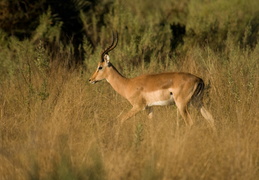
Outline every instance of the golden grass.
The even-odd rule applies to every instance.
[[[208,106],[215,118],[218,131],[217,135],[212,133],[204,120],[194,109],[190,110],[196,122],[189,131],[181,120],[179,129],[176,128],[176,110],[175,106],[165,107],[158,107],[154,109],[155,116],[153,120],[149,120],[144,112],[140,113],[126,122],[121,128],[118,143],[114,137],[118,129],[117,115],[130,109],[129,103],[113,91],[106,81],[93,85],[87,83],[90,72],[85,72],[83,76],[78,70],[69,70],[53,67],[47,78],[49,97],[45,100],[41,100],[36,88],[42,85],[42,78],[35,72],[32,78],[32,83],[36,92],[32,92],[23,79],[19,76],[12,80],[7,80],[1,83],[0,106],[0,179],[92,179],[191,179],[257,179],[259,175],[259,148],[258,77],[257,73],[258,67],[251,67],[247,73],[245,63],[247,57],[239,57],[240,65],[229,62],[229,66],[223,66],[216,55],[209,55],[202,66],[202,59],[197,63],[197,59],[202,57],[196,54],[197,56],[188,56],[183,59],[183,65],[181,70],[188,71],[199,75],[211,84],[210,97],[206,99]],[[257,57],[250,57],[251,61]]]

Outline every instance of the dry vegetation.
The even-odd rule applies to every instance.
[[[121,36],[118,46],[114,51],[110,53],[111,60],[121,73],[128,77],[132,77],[144,73],[171,71],[187,71],[202,77],[209,86],[205,100],[208,108],[214,116],[218,134],[213,134],[200,114],[191,108],[191,113],[195,122],[194,126],[188,130],[182,120],[178,129],[176,127],[176,106],[155,107],[153,120],[148,119],[144,111],[124,123],[120,130],[118,142],[114,136],[118,130],[118,115],[130,109],[130,104],[113,90],[108,83],[104,81],[94,85],[88,84],[88,79],[96,67],[101,51],[101,46],[105,45],[110,34],[106,35],[104,29],[99,33],[101,42],[96,51],[87,55],[84,66],[66,68],[62,63],[69,61],[69,50],[65,49],[57,54],[53,59],[41,43],[37,44],[28,40],[20,41],[12,37],[8,39],[4,38],[0,39],[0,74],[0,179],[6,180],[17,179],[59,179],[63,180],[78,179],[87,179],[91,180],[104,179],[112,180],[117,179],[161,179],[165,180],[170,179],[227,179],[254,180],[259,178],[259,78],[259,47],[258,43],[251,47],[241,48],[230,33],[224,41],[224,47],[217,51],[214,45],[197,45],[189,46],[190,41],[186,40],[186,48],[176,50],[183,55],[172,54],[168,57],[169,33],[166,27],[158,33],[153,33],[151,26],[146,29],[129,29],[123,32],[122,25],[130,15],[126,13],[112,25],[117,28]],[[84,49],[89,50],[90,46],[86,41]],[[111,19],[117,17],[110,13]],[[153,41],[159,46],[154,48]]]
[[[258,49],[252,52],[237,54],[224,65],[218,64],[220,60],[217,55],[208,53],[204,56],[197,53],[204,53],[205,49],[189,52],[193,55],[184,57],[182,70],[190,71],[203,77],[207,81],[211,82],[209,106],[216,119],[218,134],[212,134],[203,118],[194,112],[196,122],[191,130],[186,130],[184,123],[180,123],[180,128],[176,130],[176,110],[175,106],[167,107],[156,107],[154,120],[149,120],[144,112],[126,122],[120,131],[119,142],[115,143],[115,133],[118,129],[117,115],[130,108],[128,103],[113,91],[106,81],[95,85],[86,84],[90,72],[82,73],[78,70],[68,70],[52,63],[46,79],[40,75],[39,70],[35,66],[31,69],[33,77],[23,76],[29,79],[35,90],[20,76],[15,77],[12,81],[3,80],[1,84],[1,134],[0,169],[1,179],[256,179],[259,174],[259,153],[258,88],[258,58]],[[48,83],[48,98],[44,99],[36,89],[40,89],[44,80]],[[175,66],[165,70],[178,70]],[[202,65],[205,58],[209,64]],[[142,70],[136,69],[139,74]]]

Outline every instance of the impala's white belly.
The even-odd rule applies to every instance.
[[[174,104],[174,101],[170,99],[169,100],[157,101],[149,103],[148,106],[161,106],[170,105]]]
[[[160,91],[156,91],[148,93],[146,95],[147,106],[161,106],[170,105],[174,104],[173,94],[167,91],[166,92],[164,91],[158,90]]]

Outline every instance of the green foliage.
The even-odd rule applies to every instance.
[[[168,57],[173,57],[176,53],[171,51],[177,47],[176,52],[182,54],[195,45],[204,46],[209,45],[211,49],[224,51],[229,34],[234,37],[234,43],[239,44],[243,48],[249,47],[254,48],[258,42],[259,22],[259,9],[255,0],[236,0],[226,1],[222,0],[212,1],[195,0],[173,1],[164,0],[162,1],[140,1],[135,0],[131,1],[123,1],[119,0],[113,1],[102,0],[98,1],[82,1],[80,0],[64,2],[64,10],[70,9],[70,18],[66,17],[61,10],[61,4],[58,0],[51,4],[47,1],[38,2],[32,6],[36,9],[29,11],[33,14],[42,5],[45,9],[38,10],[38,19],[33,21],[35,28],[29,37],[33,43],[42,38],[49,47],[52,54],[54,50],[61,50],[65,47],[71,47],[71,54],[76,57],[70,61],[78,61],[82,56],[84,49],[85,58],[89,59],[93,52],[105,48],[109,42],[112,31],[118,31],[120,36],[119,48],[122,52],[117,55],[118,59],[129,59],[131,64],[135,66],[141,66],[144,71],[146,63],[150,63],[153,58],[157,59],[164,64]],[[184,41],[177,41],[178,32],[180,27],[186,28],[186,34],[184,30],[180,36],[183,36]],[[7,10],[8,13],[4,15],[3,19],[7,18],[11,10]],[[2,5],[7,8],[7,1]],[[18,3],[17,6],[22,8],[22,4]],[[172,42],[177,42],[173,46]],[[15,6],[15,3],[9,4]],[[175,25],[176,29],[171,26]],[[4,28],[5,31],[9,32]]]
[[[188,19],[186,26],[190,34],[188,40],[195,44],[203,45],[209,45],[215,50],[221,50],[225,48],[228,34],[233,35],[234,39],[234,43],[240,44],[245,47],[246,46],[254,47],[257,42],[258,34],[258,25],[259,17],[258,19],[259,7],[256,1],[252,0],[234,0],[228,1],[220,0],[214,1],[195,0],[191,1],[190,0]]]
[[[57,22],[55,23],[57,24],[53,25],[55,18],[52,14],[51,11],[50,7],[45,14],[44,12],[40,17],[40,21],[39,25],[35,30],[32,40],[34,42],[40,39],[44,39],[46,41],[50,43],[59,44],[60,40],[60,36],[62,24],[62,22]]]

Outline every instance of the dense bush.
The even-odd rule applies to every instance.
[[[0,28],[7,34],[6,38],[11,38],[11,36],[15,36],[21,41],[28,39],[33,43],[38,40],[42,40],[51,48],[49,53],[56,54],[52,51],[59,51],[63,48],[68,47],[72,53],[71,62],[79,62],[88,57],[93,51],[88,50],[100,50],[99,46],[104,47],[110,39],[111,31],[118,31],[120,34],[120,40],[121,46],[126,54],[130,53],[137,62],[143,59],[147,62],[151,61],[152,55],[159,56],[164,59],[168,56],[172,57],[175,52],[183,53],[194,45],[204,46],[209,45],[214,51],[223,50],[226,46],[226,41],[229,35],[233,37],[234,43],[239,44],[243,48],[249,47],[253,48],[257,45],[259,24],[259,9],[255,0],[242,1],[236,0],[226,1],[222,0],[212,1],[195,0],[173,1],[138,1],[134,0],[129,2],[101,0],[97,1],[70,0],[62,1],[57,0],[53,1],[43,0],[35,2],[25,1],[7,1],[3,0],[1,4],[0,17],[1,21]],[[90,46],[86,50],[82,47]]]

